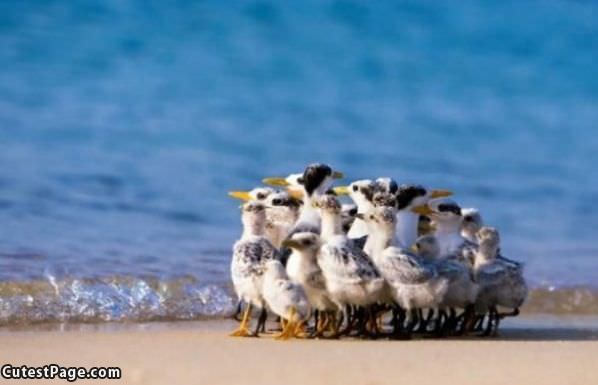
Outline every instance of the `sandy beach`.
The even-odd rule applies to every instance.
[[[598,351],[598,330],[585,328],[510,328],[503,330],[500,338],[485,340],[472,338],[435,340],[419,339],[409,341],[309,340],[276,341],[267,336],[259,338],[229,338],[226,333],[235,326],[230,320],[165,324],[94,326],[70,326],[61,330],[56,327],[1,331],[2,362],[17,365],[39,366],[54,363],[64,366],[119,366],[124,374],[122,380],[86,381],[90,383],[161,384],[302,384],[394,384],[398,383],[421,384],[587,384],[598,383],[598,373],[595,368]]]

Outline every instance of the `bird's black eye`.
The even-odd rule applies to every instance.
[[[303,183],[304,185],[304,181],[303,177],[299,177],[297,180],[297,183],[302,185]]]
[[[350,210],[349,213],[350,216],[355,216],[357,213],[357,208],[354,208]]]
[[[355,192],[359,191],[358,190],[358,186],[357,185],[353,185],[355,186],[352,186],[352,190]]]
[[[303,245],[308,246],[310,243],[310,241],[308,240],[303,240],[302,243]]]
[[[373,220],[374,219],[375,219],[374,215],[370,215],[369,218]]]
[[[266,196],[262,193],[258,193],[256,196],[258,200],[263,200],[265,197]]]
[[[474,219],[470,216],[465,216],[464,219],[464,221],[470,222]]]
[[[277,199],[273,199],[272,204],[275,205],[281,205],[282,203],[281,199],[275,198]]]

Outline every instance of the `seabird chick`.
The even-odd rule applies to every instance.
[[[322,217],[322,228],[321,237],[323,241],[318,257],[318,263],[324,275],[330,299],[341,309],[345,310],[347,305],[353,305],[367,308],[377,302],[381,297],[385,283],[370,258],[360,249],[354,243],[342,230],[342,223],[340,217],[340,204],[334,196],[327,195],[314,202]],[[362,322],[361,331],[365,332],[366,325]],[[377,322],[370,313],[370,321]]]
[[[242,214],[243,232],[241,238],[233,245],[233,255],[231,263],[231,275],[235,291],[239,299],[247,304],[241,323],[238,329],[230,335],[234,336],[255,336],[265,322],[267,316],[262,290],[264,267],[265,261],[277,259],[277,251],[265,236],[265,227],[266,217],[264,205],[259,202],[251,201],[242,205]],[[248,328],[252,305],[262,310],[254,333],[250,332]]]
[[[479,285],[474,281],[471,269],[451,257],[440,259],[440,248],[436,238],[433,234],[419,237],[414,246],[414,247],[419,256],[429,263],[433,263],[441,276],[446,277],[449,283],[447,291],[441,300],[438,307],[442,315],[446,317],[446,310],[450,308],[451,317],[448,321],[455,322],[452,327],[457,327],[456,323],[455,314],[453,309],[457,308],[466,311],[463,315],[463,325],[467,324],[473,316],[473,304],[475,303],[479,289]]]
[[[461,210],[463,219],[461,227],[461,235],[468,241],[472,243],[477,243],[476,233],[481,229],[484,224],[483,220],[478,210],[474,208],[465,208]]]
[[[270,310],[277,315],[281,317],[282,328],[282,332],[274,338],[281,339],[287,339],[291,337],[302,337],[304,333],[303,327],[309,318],[311,313],[311,307],[307,297],[302,287],[292,282],[287,275],[284,267],[280,261],[276,260],[270,260],[265,263],[265,272],[263,280],[263,296]]]
[[[476,313],[481,314],[489,313],[488,325],[484,334],[487,335],[496,333],[502,315],[498,313],[497,306],[502,306],[514,310],[509,315],[513,316],[519,314],[519,308],[527,298],[528,288],[524,278],[521,264],[515,264],[510,261],[498,257],[500,238],[498,231],[490,227],[483,227],[476,233],[479,246],[475,254],[474,275],[476,281],[481,287],[475,305]]]
[[[312,307],[316,310],[317,318],[315,328],[315,335],[321,336],[329,321],[328,317],[328,313],[338,310],[335,304],[330,300],[328,292],[326,288],[326,281],[317,260],[321,244],[320,237],[316,234],[306,232],[294,234],[291,238],[284,241],[283,245],[291,249],[292,252],[287,262],[286,270],[288,275],[293,282],[302,286]]]
[[[434,264],[426,262],[400,245],[396,239],[396,229],[397,221],[396,208],[381,206],[364,215],[364,219],[370,224],[373,250],[371,257],[379,272],[384,278],[390,289],[391,294],[398,305],[410,314],[411,319],[407,329],[411,331],[419,319],[418,310],[423,309],[435,309],[445,295],[448,288],[448,280],[439,274]]]
[[[278,191],[269,187],[258,187],[248,191],[235,191],[229,192],[229,196],[246,201],[257,201],[263,203],[267,209],[266,216],[266,220],[265,235],[276,248],[279,248],[281,243],[297,220],[300,206],[300,200],[293,198],[288,192],[282,191]]]
[[[301,206],[301,202],[291,196],[288,192],[282,191],[270,194],[265,200],[266,208],[266,235],[271,242],[276,248],[280,248],[282,243],[295,224],[298,218]]]

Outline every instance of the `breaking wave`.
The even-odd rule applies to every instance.
[[[142,278],[123,276],[78,279],[72,278],[57,279],[50,276],[43,280],[27,281],[0,282],[0,326],[24,324],[76,322],[82,323],[105,322],[135,322],[193,320],[228,317],[234,312],[236,300],[231,288],[225,285],[202,284],[195,277],[184,277],[168,280],[153,278]],[[598,315],[598,288],[582,286],[574,287],[558,287],[551,286],[533,288],[522,310],[528,314],[581,315]]]
[[[66,279],[59,281],[50,276],[48,280],[21,282],[0,282],[0,325],[23,324],[49,322],[95,322],[124,321],[140,322],[166,320],[189,320],[213,317],[223,317],[229,315],[234,311],[235,301],[228,288],[215,285],[203,285],[193,278],[186,277],[167,281],[156,279],[146,279],[127,277],[115,277],[91,279]]]

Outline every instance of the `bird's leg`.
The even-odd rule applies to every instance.
[[[495,316],[495,322],[491,335],[492,337],[496,337],[498,334],[498,330],[501,319],[501,314],[499,314],[498,310],[494,305],[493,309]]]
[[[328,328],[331,333],[328,337],[331,338],[338,338],[340,334],[339,329],[339,325],[341,325],[343,321],[343,316],[342,312],[336,311],[331,311],[327,316],[328,321],[329,319]],[[326,329],[323,329],[323,332],[326,331]],[[321,334],[325,337],[324,333]]]
[[[373,339],[377,338],[379,332],[377,328],[376,305],[372,305],[363,309],[364,315],[362,323],[363,327],[363,336],[369,338]]]
[[[293,336],[296,338],[305,338],[307,334],[305,328],[306,321],[300,321],[295,323],[295,327],[293,329]]]
[[[447,320],[447,315],[445,310],[443,309],[439,309],[438,312],[438,316],[435,321],[434,331],[434,335],[437,337],[443,337],[444,335],[444,324]]]
[[[454,333],[455,327],[457,320],[456,312],[454,308],[449,308],[448,315],[446,321],[444,322],[443,329],[443,333],[446,334],[451,335]]]
[[[289,317],[285,324],[284,324],[282,332],[275,336],[275,339],[284,340],[286,340],[293,336],[294,331],[296,326],[294,320],[296,311],[294,307],[291,307]],[[281,325],[282,323],[283,318],[281,316]]]
[[[481,314],[483,315],[476,315],[475,326],[474,324],[473,330],[478,332],[482,331],[485,315],[486,314]]]
[[[240,322],[242,320],[239,317],[242,311],[243,306],[243,302],[240,298],[237,303],[236,311],[235,312],[232,317],[235,320]]]
[[[264,306],[264,313],[262,325],[260,331],[260,332],[265,333],[266,333],[266,324],[268,317],[268,313]]]
[[[259,331],[265,332],[265,325],[267,318],[267,311],[265,307],[262,307],[255,330],[254,329],[253,336],[254,334],[257,338]]]
[[[409,321],[406,327],[408,333],[411,334],[413,331],[419,320],[418,319],[418,313],[417,309],[411,309],[409,313],[409,317],[410,317]]]
[[[251,304],[247,304],[247,306],[241,322],[237,330],[236,330],[229,335],[231,336],[238,337],[242,337],[251,336],[252,334],[248,328],[250,315],[251,311]]]
[[[403,310],[399,307],[400,306],[396,304],[392,306],[391,324],[392,328],[392,334],[393,336],[397,336],[401,331],[402,330],[402,326],[399,321],[399,315],[402,311]]]
[[[386,313],[390,310],[388,306],[384,305],[380,305],[382,306],[378,309],[376,316],[376,328],[379,333],[384,330],[384,317]]]
[[[420,309],[419,316],[420,314],[420,323],[419,327],[417,331],[419,333],[426,333],[427,331],[429,322],[430,322],[434,315],[434,309],[429,309],[427,315],[425,319],[423,317],[423,313]]]
[[[484,331],[481,335],[482,336],[488,336],[491,334],[495,317],[494,311],[494,307],[493,306],[489,308],[487,325]]]
[[[353,327],[354,322],[357,317],[353,314],[353,308],[349,305],[347,305],[344,310],[343,317],[346,321],[346,325],[344,329],[338,331],[338,336],[348,334],[350,333]],[[339,329],[341,328],[340,327],[342,323],[339,323]]]
[[[468,333],[473,330],[476,319],[474,304],[466,305],[463,315],[463,320],[460,328],[458,332],[459,335],[463,335]]]
[[[421,309],[417,309],[418,324],[416,325],[415,326],[414,332],[419,333],[423,332],[422,329],[422,328],[424,321],[423,310]]]
[[[327,312],[322,312],[321,315],[321,321],[319,326],[317,330],[316,331],[316,337],[320,337],[324,336],[324,333],[330,325],[330,317],[331,315]]]

